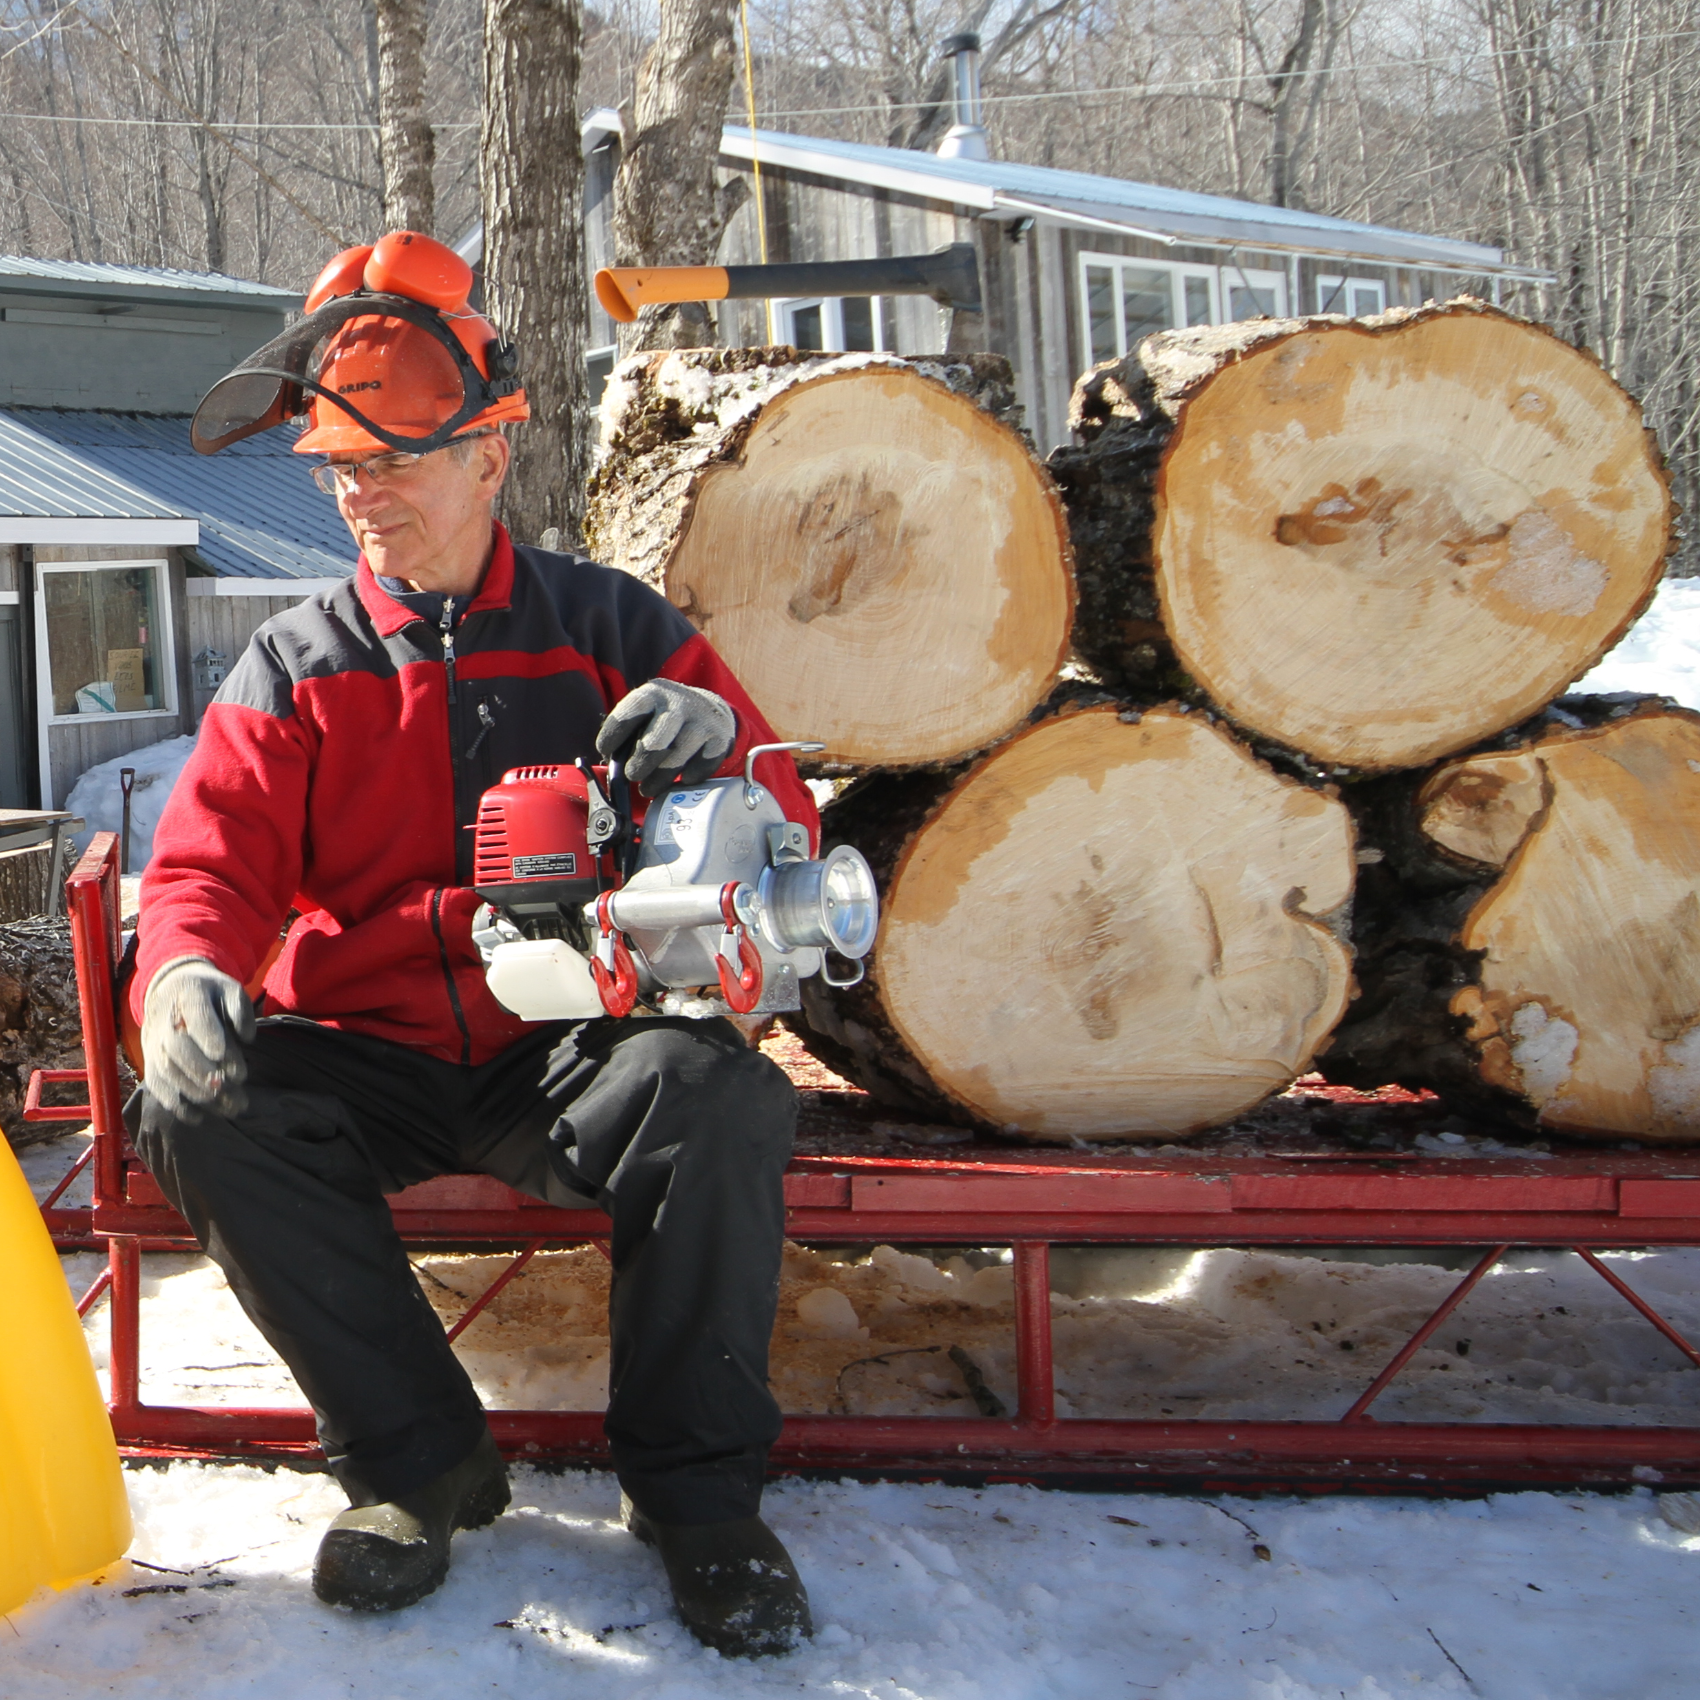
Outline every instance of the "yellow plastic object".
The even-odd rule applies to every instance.
[[[45,1583],[60,1589],[113,1565],[128,1548],[132,1535],[130,1511],[114,1437],[78,1317],[45,1225],[9,1144],[0,1136],[0,1437],[0,1613],[25,1603]]]

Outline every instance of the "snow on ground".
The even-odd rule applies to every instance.
[[[1178,1700],[1380,1700],[1470,1694],[1513,1700],[1673,1700],[1693,1693],[1700,1510],[1684,1496],[1525,1493],[1451,1503],[1392,1498],[1191,1498],[884,1484],[778,1482],[766,1507],[809,1583],[820,1633],[793,1657],[750,1665],[704,1651],[672,1620],[659,1563],[616,1525],[617,1487],[607,1474],[517,1470],[515,1508],[489,1529],[457,1538],[455,1570],[438,1596],[394,1618],[362,1619],[318,1606],[307,1583],[318,1534],[342,1501],[327,1476],[181,1463],[129,1473],[138,1532],[130,1566],[106,1584],[34,1603],[0,1628],[0,1692],[9,1700],[442,1700],[563,1693],[587,1700],[678,1700],[794,1694],[849,1700],[1096,1700],[1122,1695]],[[1418,1255],[1108,1248],[1059,1254],[1054,1271],[1059,1407],[1064,1413],[1197,1416],[1336,1415],[1458,1276],[1434,1261],[1365,1261]],[[1388,1418],[1690,1423],[1700,1375],[1573,1256],[1519,1252],[1469,1298],[1377,1408]],[[971,1412],[964,1383],[941,1346],[960,1345],[1003,1399],[1013,1400],[1008,1272],[995,1253],[928,1258],[886,1247],[865,1256],[790,1253],[775,1340],[775,1381],[788,1410]],[[540,1257],[463,1337],[466,1360],[490,1404],[600,1405],[605,1384],[605,1266],[585,1250]],[[148,1255],[142,1328],[147,1398],[201,1403],[295,1401],[285,1374],[200,1257]],[[1611,1264],[1686,1330],[1700,1333],[1700,1250],[1614,1254]],[[499,1259],[415,1254],[427,1292],[448,1318],[497,1271]],[[23,1154],[40,1190],[83,1142],[77,1135]],[[69,1285],[82,1292],[100,1265],[86,1252],[64,1258]],[[90,1318],[91,1343],[104,1364],[103,1305]]]
[[[1578,693],[1645,692],[1670,696],[1689,708],[1700,709],[1700,578],[1663,581],[1650,608],[1599,666],[1571,688]]]
[[[122,831],[121,769],[135,769],[131,801],[131,867],[139,872],[151,857],[153,834],[174,784],[195,745],[195,736],[184,734],[95,765],[80,775],[63,806],[86,822],[76,841],[79,855],[96,831]]]
[[[607,1475],[515,1471],[515,1507],[489,1529],[457,1538],[455,1567],[441,1592],[398,1616],[361,1619],[316,1605],[306,1582],[318,1530],[339,1504],[327,1477],[181,1464],[131,1474],[139,1565],[102,1588],[75,1591],[17,1613],[0,1648],[0,1687],[10,1700],[282,1700],[455,1700],[562,1695],[578,1700],[674,1700],[791,1695],[837,1700],[1084,1700],[1157,1695],[1163,1700],[1372,1700],[1473,1694],[1507,1700],[1675,1700],[1692,1694],[1699,1542],[1664,1523],[1649,1492],[1617,1498],[1523,1494],[1481,1501],[1188,1499],[906,1485],[779,1483],[768,1492],[767,1514],[794,1554],[816,1607],[815,1641],[780,1661],[727,1661],[701,1648],[671,1619],[660,1562],[616,1525],[617,1488]]]

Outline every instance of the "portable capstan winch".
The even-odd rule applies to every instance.
[[[549,765],[513,768],[481,800],[475,831],[474,887],[486,903],[473,927],[492,993],[503,1006],[528,1021],[627,1015],[640,1005],[670,1015],[770,1014],[800,1007],[799,981],[818,973],[832,985],[856,984],[878,927],[878,897],[871,869],[859,852],[845,845],[813,859],[807,827],[787,820],[779,803],[754,777],[755,760],[763,754],[824,748],[817,742],[759,745],[748,752],[743,774],[675,788],[653,801],[640,825],[634,818],[621,766]],[[829,954],[853,964],[853,973],[833,977]]]

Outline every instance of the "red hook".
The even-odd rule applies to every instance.
[[[761,957],[736,913],[734,898],[738,888],[738,882],[728,882],[722,888],[720,906],[726,928],[717,954],[716,965],[722,993],[730,1009],[737,1014],[749,1014],[761,1000],[763,988],[763,971]],[[735,947],[738,967],[734,975],[732,951]]]
[[[590,966],[602,1005],[609,1016],[619,1018],[630,1015],[636,1003],[638,982],[637,973],[628,942],[612,922],[608,911],[613,892],[603,892],[598,898],[596,908],[598,935]]]

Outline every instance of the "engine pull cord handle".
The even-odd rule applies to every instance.
[[[763,993],[763,970],[761,957],[736,911],[735,898],[740,883],[733,881],[722,886],[720,905],[725,927],[716,957],[716,965],[722,993],[730,1009],[737,1014],[747,1014],[754,1010]]]
[[[613,923],[608,909],[614,893],[605,891],[596,900],[597,936],[590,964],[593,977],[604,1009],[610,1017],[623,1018],[631,1014],[636,1002],[637,988],[637,972],[628,941]]]

